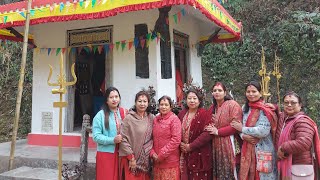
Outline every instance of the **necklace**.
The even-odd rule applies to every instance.
[[[190,129],[191,123],[194,118],[196,114],[197,113],[192,114],[192,116],[188,116],[190,115],[189,110],[185,116],[184,115],[183,122],[183,141],[186,143],[190,142],[189,141]]]

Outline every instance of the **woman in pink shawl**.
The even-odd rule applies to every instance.
[[[276,136],[278,140],[277,146],[278,164],[278,169],[281,180],[293,179],[293,176],[300,176],[310,180],[317,179],[316,174],[320,172],[316,167],[319,167],[320,163],[320,147],[319,136],[317,126],[315,122],[301,111],[302,105],[301,98],[297,94],[293,92],[289,92],[284,96],[283,101],[284,109],[284,113],[280,115],[280,122],[279,120]],[[312,157],[312,152],[315,152],[316,156]]]

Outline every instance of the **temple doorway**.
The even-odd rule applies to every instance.
[[[187,53],[189,48],[188,37],[188,35],[182,33],[175,30],[174,31],[174,54],[175,60],[176,80],[176,97],[177,97],[176,101],[179,106],[181,106],[184,94],[183,93],[183,84],[187,82],[188,81],[189,71],[187,57],[188,57]]]
[[[81,129],[84,114],[90,114],[91,124],[95,115],[100,109],[104,101],[103,95],[106,87],[112,85],[112,65],[113,53],[109,49],[109,44],[112,43],[112,32],[113,26],[102,26],[98,27],[94,27],[81,29],[67,30],[68,38],[68,47],[70,50],[68,58],[69,59],[66,63],[67,69],[70,69],[72,64],[75,63],[75,72],[78,79],[76,85],[68,87],[67,99],[68,105],[66,109],[66,119],[64,122],[64,132],[79,132]],[[71,80],[72,78],[70,71],[66,71],[67,79]]]
[[[91,122],[96,113],[100,110],[100,108],[103,103],[104,99],[103,95],[105,90],[105,55],[104,50],[100,53],[77,48],[77,52],[80,52],[76,56],[75,69],[78,80],[76,84],[75,93],[74,123],[74,128],[76,129],[82,126],[82,118],[84,114],[89,114],[91,118]]]

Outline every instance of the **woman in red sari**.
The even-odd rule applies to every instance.
[[[241,147],[239,142],[241,142],[236,130],[229,124],[233,121],[242,122],[242,110],[239,104],[227,95],[226,86],[220,82],[218,82],[213,85],[212,90],[213,100],[213,104],[208,111],[208,115],[212,120],[212,125],[208,126],[206,130],[213,134],[212,146],[213,152],[213,179],[222,180],[228,180],[237,179],[237,175],[236,164],[240,165],[240,149]],[[238,157],[236,160],[236,156]]]
[[[180,180],[180,168],[179,164],[180,152],[179,146],[181,141],[181,123],[178,117],[171,111],[173,106],[173,102],[169,96],[163,96],[158,100],[160,114],[155,118],[153,128],[153,148],[151,151],[151,156],[154,161],[153,176],[153,180]]]
[[[299,95],[293,92],[290,92],[285,95],[283,99],[284,109],[284,113],[281,113],[276,135],[278,140],[277,146],[278,145],[277,151],[278,159],[278,167],[280,178],[280,180],[292,179],[294,174],[296,176],[302,176],[299,178],[314,180],[318,179],[317,174],[318,172],[318,177],[320,172],[318,168],[320,167],[320,143],[317,125],[311,118],[306,115],[301,111],[302,107],[302,103],[301,99]],[[312,158],[312,152],[315,152],[316,156]]]
[[[205,116],[207,112],[203,108],[203,95],[200,89],[194,88],[190,88],[186,93],[186,102],[185,109],[180,112],[178,116],[182,122],[182,141],[180,145],[181,153],[180,160],[181,176],[181,180],[212,180],[212,145],[211,140],[212,138],[209,132],[205,131],[205,127],[210,124],[210,119]]]
[[[151,171],[151,164],[150,153],[153,145],[152,134],[152,130],[154,115],[150,113],[151,109],[149,104],[150,98],[149,94],[145,91],[141,91],[136,94],[134,107],[129,111],[129,113],[123,121],[121,132],[123,139],[120,145],[119,152],[119,156],[121,157],[120,166],[120,180],[149,180]]]
[[[121,98],[118,89],[113,87],[109,87],[105,93],[105,103],[100,111],[96,115],[93,120],[93,128],[92,126],[93,140],[97,143],[96,166],[96,180],[118,180],[119,161],[118,156],[118,150],[119,144],[122,140],[122,136],[120,134],[120,129],[122,120],[124,117],[126,110],[120,107],[119,106]]]

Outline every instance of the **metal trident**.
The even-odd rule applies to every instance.
[[[74,62],[71,68],[71,72],[74,80],[70,82],[67,82],[66,79],[64,72],[63,55],[63,53],[61,53],[60,64],[60,73],[58,76],[57,82],[55,83],[50,83],[50,81],[52,74],[52,69],[53,69],[51,65],[49,65],[50,69],[48,78],[47,82],[49,86],[59,86],[59,88],[57,89],[52,89],[52,94],[59,94],[60,96],[60,100],[59,102],[55,102],[53,103],[53,107],[58,107],[59,109],[59,150],[58,173],[58,179],[61,180],[62,176],[62,108],[67,106],[67,102],[64,102],[63,99],[63,94],[67,93],[66,92],[66,87],[74,85],[77,81],[77,77],[76,77],[74,68],[75,64]]]

